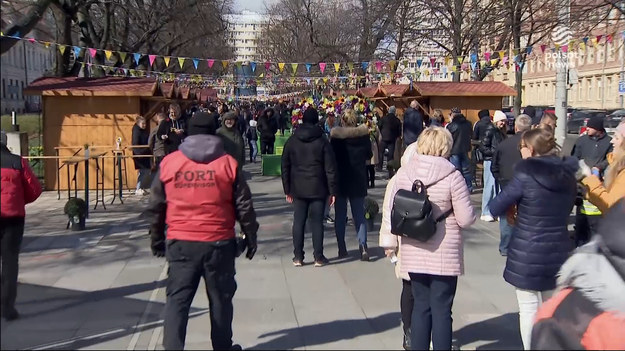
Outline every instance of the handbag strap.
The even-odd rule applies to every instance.
[[[453,208],[450,209],[442,214],[436,219],[436,223],[439,223],[443,221],[453,213]]]
[[[412,191],[415,192],[418,186],[422,188],[423,189],[427,189],[432,186],[445,179],[450,175],[454,172],[452,172],[447,175],[426,186],[424,186],[421,180],[417,179],[413,182]],[[443,221],[453,213],[453,206],[452,208],[442,214],[436,219],[436,223],[442,222]]]

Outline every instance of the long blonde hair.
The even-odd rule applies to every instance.
[[[621,142],[617,149],[614,150],[612,154],[614,158],[612,164],[608,168],[605,178],[605,188],[609,189],[617,177],[620,172],[625,171],[625,135],[619,134]],[[622,125],[625,125],[625,122],[621,122]]]

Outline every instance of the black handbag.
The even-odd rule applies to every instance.
[[[427,194],[427,188],[437,183],[438,181],[426,187],[419,179],[414,181],[411,191],[403,189],[397,191],[393,201],[393,205],[391,213],[391,232],[392,234],[417,240],[423,242],[428,241],[436,232],[436,225],[453,213],[453,208],[447,211],[437,218],[433,216],[432,206]]]

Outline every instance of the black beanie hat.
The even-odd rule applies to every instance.
[[[188,136],[202,134],[215,135],[216,131],[216,122],[214,117],[205,112],[196,112],[190,119],[188,123]]]
[[[489,110],[485,109],[478,111],[478,116],[480,119],[486,117],[490,117],[490,113]]]
[[[588,120],[586,125],[588,128],[592,128],[599,131],[605,131],[604,124],[604,120],[601,116],[595,115]]]
[[[536,111],[534,107],[532,106],[528,106],[523,109],[523,113],[527,115],[532,118],[534,118],[536,114]]]
[[[305,124],[317,124],[319,121],[319,116],[317,110],[314,108],[310,108],[310,107],[305,110],[303,115],[302,122]]]

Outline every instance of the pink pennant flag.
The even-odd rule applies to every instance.
[[[600,42],[603,36],[601,35],[598,35],[596,38],[598,43],[599,42]]]
[[[378,72],[382,69],[383,63],[381,61],[377,61],[375,64],[376,68]]]
[[[271,66],[271,62],[267,61],[264,66],[265,66],[265,70],[268,71],[269,71],[269,70]]]
[[[542,53],[544,54],[546,48],[546,44],[545,46],[544,44],[540,46]]]
[[[613,39],[613,35],[612,34],[608,34],[610,35],[607,35],[606,40],[608,43],[612,43]]]
[[[504,60],[502,61],[504,65],[506,65],[508,61],[508,56],[506,56],[502,59]]]
[[[434,67],[436,60],[436,58],[435,57],[431,57],[430,59],[431,67]]]
[[[561,48],[563,53],[567,53],[568,51],[568,45],[563,45]]]
[[[209,68],[213,68],[212,67],[214,64],[215,60],[213,59],[208,59],[207,62]]]
[[[35,39],[33,38],[28,38],[28,41],[32,43],[35,43]]]
[[[490,61],[491,55],[491,53],[489,52],[487,52],[484,54],[485,58],[486,61]]]
[[[97,51],[96,49],[92,48],[88,48],[88,50],[90,54],[91,57],[94,58],[95,58]]]
[[[326,67],[326,63],[324,62],[320,62],[319,65],[322,75],[324,72]]]
[[[153,65],[156,57],[156,55],[148,55],[149,59],[149,62],[151,66]]]

